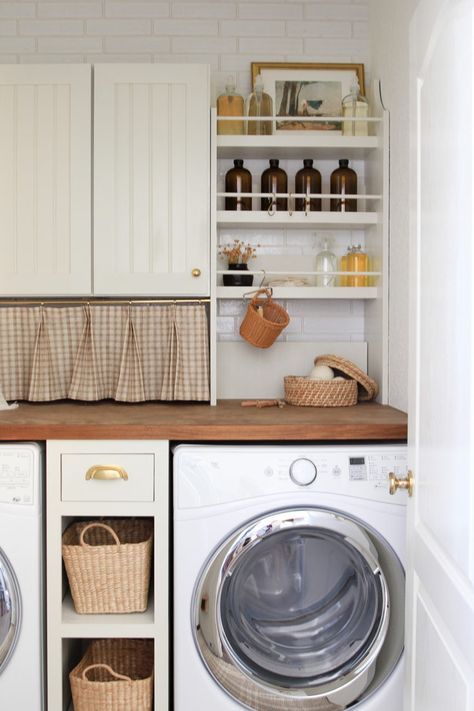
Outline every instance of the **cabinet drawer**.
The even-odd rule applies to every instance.
[[[155,454],[151,453],[136,454],[114,453],[101,452],[88,454],[78,453],[61,454],[61,501],[68,501],[113,502],[154,501],[154,493]]]

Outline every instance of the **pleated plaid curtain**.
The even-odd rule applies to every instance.
[[[126,402],[160,400],[209,401],[209,347],[207,314],[204,304],[171,304],[157,304],[50,306],[16,306],[0,307],[0,389],[7,400],[49,401],[63,399],[92,401],[110,399]]]

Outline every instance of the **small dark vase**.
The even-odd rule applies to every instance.
[[[236,263],[227,265],[229,270],[240,272],[236,274],[223,274],[223,281],[224,285],[229,286],[251,286],[253,283],[253,274],[244,274],[240,273],[248,270],[248,266],[247,263]]]

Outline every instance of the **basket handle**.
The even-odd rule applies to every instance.
[[[82,675],[83,680],[87,681],[87,673],[91,670],[97,668],[103,668],[107,670],[114,678],[124,680],[132,684],[132,680],[129,676],[120,674],[116,672],[108,665],[104,663],[97,663],[88,666],[83,670]]]
[[[84,536],[87,531],[91,528],[96,527],[100,527],[106,530],[113,538],[116,544],[120,547],[120,540],[115,531],[111,527],[106,524],[99,522],[91,522],[85,526],[82,530],[80,534],[79,542],[81,546],[86,546],[91,545],[84,541]]]
[[[259,299],[261,295],[266,295],[268,300],[272,300],[271,299],[273,292],[271,288],[261,288],[263,289],[258,289],[255,293],[251,301],[252,304],[255,305]]]

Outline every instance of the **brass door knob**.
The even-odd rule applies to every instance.
[[[413,493],[414,485],[414,477],[412,472],[408,471],[406,478],[400,479],[392,472],[389,473],[389,479],[390,483],[389,490],[390,495],[394,495],[399,489],[403,489],[407,490],[409,496],[411,497]]]
[[[194,268],[192,271],[192,276],[195,277],[199,277],[201,274],[201,270],[198,268]]]

